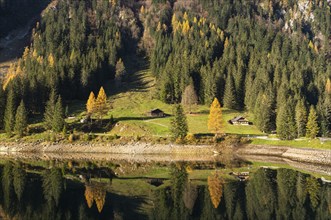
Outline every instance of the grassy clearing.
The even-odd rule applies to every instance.
[[[286,140],[272,140],[256,139],[252,139],[252,144],[259,145],[265,145],[280,146],[284,146],[301,148],[303,147],[317,149],[325,149],[330,150],[331,148],[331,141],[327,141],[323,142],[318,139],[310,140],[309,139],[295,140],[288,141]]]

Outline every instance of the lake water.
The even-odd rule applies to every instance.
[[[124,161],[69,161],[13,160],[1,160],[0,173],[1,178],[0,189],[0,219],[138,219],[163,219],[167,220],[178,219],[302,219],[331,219],[331,185],[323,182],[309,174],[305,174],[292,169],[283,168],[271,169],[248,163],[231,163],[226,165],[219,161],[195,162],[156,162],[140,163]]]

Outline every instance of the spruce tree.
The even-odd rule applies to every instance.
[[[122,81],[123,81],[126,74],[126,70],[123,62],[121,58],[117,61],[115,68],[116,69],[115,76],[115,80],[118,86]]]
[[[6,107],[4,115],[4,125],[6,133],[10,136],[11,136],[14,129],[15,117],[15,103],[14,105],[15,100],[14,93],[12,88],[10,88],[9,91],[7,98]]]
[[[26,131],[28,123],[27,122],[27,113],[23,100],[21,100],[20,104],[17,109],[15,119],[15,125],[14,130],[16,134],[20,137],[23,137],[25,131]]]
[[[222,130],[222,110],[219,102],[217,98],[214,98],[214,100],[211,105],[210,109],[210,113],[208,119],[208,130],[213,133],[215,133],[216,137]]]
[[[277,133],[278,137],[283,140],[291,140],[296,138],[297,136],[297,131],[296,124],[294,118],[294,110],[293,100],[289,98],[288,102],[284,103],[280,107],[280,108],[277,113],[277,121],[276,119]]]
[[[319,100],[317,107],[319,119],[320,121],[320,131],[323,136],[327,136],[329,133],[331,129],[331,94],[327,94],[329,93],[325,94],[325,98]]]
[[[44,116],[44,124],[47,130],[48,129],[52,129],[53,127],[53,121],[55,110],[56,100],[56,96],[57,96],[55,91],[53,90],[50,94],[49,99],[46,104]]]
[[[187,120],[182,107],[180,104],[176,104],[174,108],[174,116],[172,120],[171,121],[171,131],[172,137],[176,139],[178,138],[182,139],[186,137],[188,131],[188,127]]]
[[[257,127],[262,131],[265,132],[269,132],[275,129],[275,100],[273,92],[271,88],[271,87],[265,92],[260,92],[258,96],[255,101],[254,116],[254,122]],[[271,86],[271,84],[268,85]]]
[[[317,114],[315,109],[312,105],[310,108],[308,119],[308,120],[306,128],[306,137],[312,139],[316,138],[319,132],[319,127],[317,121]]]
[[[61,96],[59,96],[55,105],[54,112],[53,120],[52,123],[52,127],[53,131],[57,132],[61,132],[62,131],[65,124],[64,115],[64,109],[63,109]]]
[[[228,75],[225,86],[224,97],[223,99],[224,107],[231,109],[236,109],[237,107],[236,99],[235,88],[234,82],[233,78],[231,74],[228,74]]]
[[[181,100],[182,105],[190,107],[189,108],[190,113],[191,111],[191,106],[194,105],[198,104],[198,99],[194,86],[192,78],[190,81],[191,81],[189,85],[186,87],[182,96],[182,102]]]
[[[307,116],[307,111],[304,102],[304,100],[302,99],[298,101],[295,110],[295,115],[297,130],[298,137],[304,137],[306,132]]]
[[[0,83],[0,130],[4,128],[4,115],[6,107],[6,99],[4,90],[3,90],[1,82]]]

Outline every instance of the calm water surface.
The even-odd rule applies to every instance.
[[[220,162],[212,162],[140,163],[121,161],[114,162],[82,161],[60,161],[2,160],[0,168],[1,177],[0,190],[0,219],[127,219],[264,219],[331,219],[331,185],[324,182],[310,175],[290,169],[280,168],[276,169],[262,168],[243,163],[238,163],[226,166]]]

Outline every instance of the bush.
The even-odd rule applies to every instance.
[[[197,140],[196,139],[194,134],[189,133],[189,134],[186,135],[185,140],[189,142],[190,143],[196,143]]]

